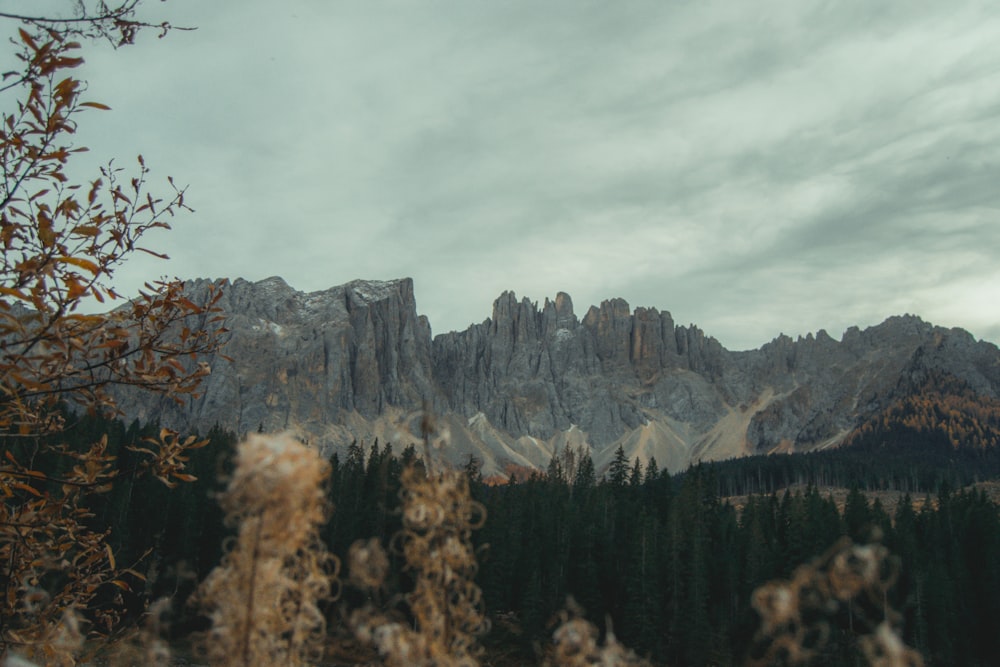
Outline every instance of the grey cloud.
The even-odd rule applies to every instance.
[[[134,262],[123,274],[123,284],[161,273],[259,278],[279,273],[299,289],[319,289],[355,278],[415,277],[419,306],[439,332],[482,320],[503,288],[539,300],[564,289],[579,308],[612,296],[672,311],[679,322],[694,322],[732,347],[754,347],[776,335],[864,325],[911,306],[999,341],[997,318],[983,315],[982,296],[1000,289],[993,266],[998,239],[1000,25],[988,2],[812,2],[769,0],[759,3],[638,2],[356,3],[248,1],[232,8],[191,0],[172,0],[154,8],[200,29],[118,54],[93,53],[93,93],[116,108],[81,138],[103,155],[148,154],[157,175],[171,174],[190,186],[196,213],[161,242],[173,258],[169,263]],[[948,285],[963,294],[961,309],[936,307]]]

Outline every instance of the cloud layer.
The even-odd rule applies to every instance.
[[[81,138],[94,160],[144,154],[156,173],[187,183],[195,214],[176,220],[175,230],[154,240],[173,257],[167,264],[135,260],[120,275],[126,291],[157,275],[260,278],[277,274],[301,290],[318,290],[356,278],[414,277],[419,307],[439,333],[485,319],[493,299],[505,288],[538,300],[566,290],[580,309],[609,297],[671,311],[681,323],[694,322],[732,349],[756,347],[782,332],[794,335],[825,328],[836,337],[850,324],[869,325],[905,311],[1000,342],[1000,187],[1000,18],[991,2],[679,2],[332,3],[323,1],[214,3],[173,0],[148,8],[199,30],[146,40],[125,52],[94,48],[88,55],[89,94],[116,109],[90,118]]]

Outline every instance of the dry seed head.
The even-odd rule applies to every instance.
[[[564,611],[560,615],[563,620],[553,634],[553,645],[550,651],[550,659],[545,663],[561,667],[590,667],[597,665],[608,667],[648,667],[649,663],[636,655],[617,641],[613,633],[609,628],[603,648],[598,643],[598,631],[596,627],[584,619],[575,616],[576,611]],[[568,606],[573,607],[572,601]]]
[[[789,586],[781,583],[770,582],[754,590],[752,597],[753,606],[762,615],[762,632],[769,633],[790,623],[796,619],[798,611],[798,600],[793,589]]]
[[[372,589],[380,588],[384,583],[389,570],[389,560],[377,537],[366,541],[358,540],[351,545],[348,556],[350,581],[355,585],[361,588]]]
[[[914,650],[904,644],[900,638],[887,623],[881,623],[874,633],[861,638],[860,643],[870,667],[921,667],[923,663],[922,657]]]
[[[48,604],[50,600],[50,595],[43,589],[36,587],[37,579],[33,579],[23,585],[21,589],[25,591],[20,601],[21,608],[21,612],[28,616],[33,616]],[[65,569],[70,568],[67,562]]]
[[[433,499],[423,498],[415,498],[412,504],[408,505],[404,510],[404,522],[412,528],[416,530],[429,530],[438,527],[443,523],[445,516],[444,508],[438,504],[433,502]]]
[[[308,526],[321,522],[325,517],[325,506],[322,482],[329,473],[329,464],[314,451],[288,435],[267,436],[252,434],[239,446],[235,469],[232,474],[227,492],[223,496],[221,503],[231,521],[238,521],[247,516],[264,516],[264,543],[282,542],[288,548],[296,548],[301,545],[302,536],[308,533]]]
[[[476,562],[471,543],[471,531],[480,525],[486,509],[471,499],[467,477],[462,472],[448,470],[428,473],[412,465],[401,474],[402,528],[392,539],[391,548],[404,557],[407,569],[414,573],[414,589],[404,597],[413,621],[413,628],[389,621],[371,608],[351,615],[351,623],[357,637],[375,645],[388,665],[410,666],[478,666],[479,649],[476,637],[487,630],[488,623],[483,612],[481,591],[472,581],[476,571]]]
[[[901,616],[885,604],[885,594],[896,578],[897,570],[886,549],[878,544],[856,546],[845,538],[832,547],[824,556],[796,569],[791,581],[774,581],[766,583],[754,592],[751,602],[762,619],[756,639],[755,657],[748,661],[748,665],[806,664],[827,641],[831,629],[844,605],[851,604],[853,626],[860,629],[859,643],[871,663],[886,667],[915,667],[922,664],[921,656],[902,642],[895,627]]]
[[[397,623],[386,623],[375,627],[371,632],[371,636],[381,655],[394,655],[404,661],[414,660],[417,652],[411,638],[404,627]]]
[[[263,436],[254,434],[239,445],[236,466],[221,501],[229,522],[238,526],[238,535],[228,543],[227,553],[198,590],[197,601],[211,613],[213,628],[201,639],[201,652],[214,665],[298,665],[321,658],[325,633],[325,619],[318,607],[319,600],[329,599],[338,565],[335,558],[327,553],[317,531],[327,513],[322,483],[329,471],[329,464],[314,451],[291,436]]]
[[[578,656],[588,656],[597,650],[597,629],[590,623],[582,619],[574,619],[564,623],[557,628],[553,635],[557,648],[558,654],[566,658]],[[558,664],[566,664],[565,660],[561,660]]]
[[[839,552],[833,557],[829,572],[829,579],[833,593],[840,600],[847,600],[866,588],[880,584],[880,574],[881,564],[888,554],[886,549],[878,545],[863,545]]]

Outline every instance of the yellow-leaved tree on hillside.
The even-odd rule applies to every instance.
[[[82,449],[66,446],[64,437],[80,413],[116,414],[112,388],[127,384],[180,398],[193,393],[209,370],[195,356],[218,348],[223,330],[216,319],[215,294],[204,304],[185,299],[180,280],[152,282],[137,297],[123,300],[110,283],[117,267],[136,251],[156,253],[141,245],[150,230],[168,227],[169,218],[186,208],[183,191],[169,181],[168,195],[153,194],[147,189],[148,170],[141,156],[133,172],[106,165],[90,182],[73,183],[66,166],[84,149],[72,143],[82,114],[106,111],[106,105],[84,98],[86,86],[77,74],[84,42],[106,39],[116,47],[130,45],[144,28],[168,33],[170,24],[148,24],[136,15],[141,0],[80,0],[68,17],[24,16],[0,11],[0,24],[8,24],[18,69],[4,73],[0,89],[0,246],[0,443],[0,658],[12,648],[49,665],[60,643],[79,636],[72,619],[86,617],[89,631],[111,632],[119,614],[112,604],[102,608],[100,590],[128,585],[117,576],[130,564],[117,563],[103,532],[92,524],[87,500],[115,485],[115,463],[102,437]],[[159,438],[136,449],[143,457],[142,469],[169,485],[192,479],[185,471],[186,451],[205,443],[164,430]],[[95,299],[113,310],[104,314],[87,314],[84,305]]]

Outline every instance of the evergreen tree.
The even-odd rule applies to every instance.
[[[868,501],[857,485],[853,485],[849,493],[846,501],[843,518],[846,534],[858,543],[865,543],[871,539],[874,525],[874,517],[869,506]]]
[[[565,478],[562,463],[557,453],[550,458],[546,473],[546,479],[552,482],[557,482],[561,483],[565,481]]]
[[[646,476],[645,477],[646,482],[654,482],[659,475],[658,465],[656,461],[655,457],[651,456],[648,461],[647,464]]]
[[[619,445],[607,473],[607,479],[612,486],[620,488],[625,486],[629,476],[630,470],[627,457],[625,453],[622,445]]]
[[[625,643],[638,650],[659,651],[662,617],[658,597],[651,592],[658,590],[660,585],[660,567],[657,544],[657,528],[655,517],[641,507],[636,517],[634,536],[628,543],[626,568],[624,578],[624,600],[621,623],[615,626]]]
[[[593,488],[596,483],[596,474],[592,458],[589,453],[584,452],[580,458],[578,464],[577,472],[573,484],[574,494],[584,492],[589,489]]]
[[[643,483],[643,472],[641,463],[638,457],[635,460],[629,475],[628,483],[630,487],[637,488]]]

